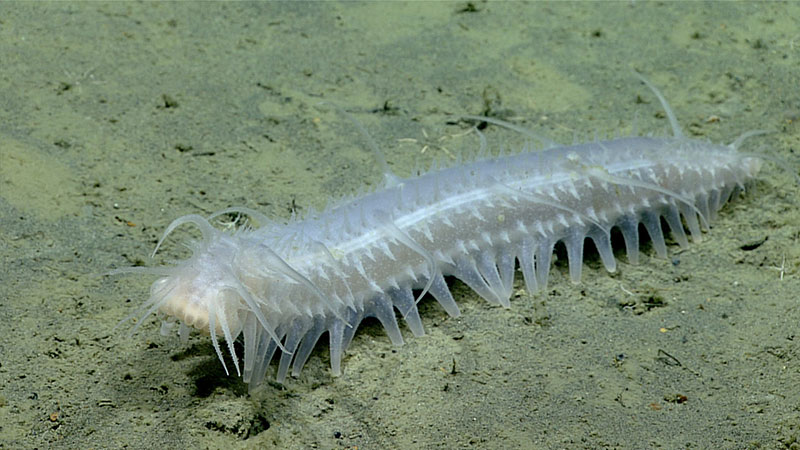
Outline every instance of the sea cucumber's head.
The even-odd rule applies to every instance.
[[[156,252],[166,237],[178,226],[189,223],[197,226],[203,234],[202,239],[191,243],[192,256],[171,266],[122,268],[111,272],[112,274],[129,273],[143,273],[161,276],[151,286],[149,300],[128,318],[139,317],[138,321],[132,332],[141,325],[146,317],[158,310],[169,316],[162,324],[162,334],[166,334],[176,319],[182,323],[179,333],[182,339],[188,339],[189,326],[211,335],[214,348],[227,373],[227,369],[218,339],[224,338],[235,365],[237,374],[241,374],[238,358],[233,343],[243,331],[247,319],[255,319],[283,351],[281,340],[267,318],[277,313],[279,309],[265,303],[255,292],[265,292],[268,286],[280,284],[269,270],[270,263],[274,261],[268,248],[248,249],[241,237],[246,234],[230,227],[221,231],[212,226],[207,219],[198,215],[188,215],[177,219],[168,227],[156,248]],[[257,258],[261,252],[265,252],[267,260]],[[267,272],[260,271],[265,265]]]
[[[248,295],[244,286],[237,273],[237,261],[240,252],[237,233],[216,229],[205,218],[195,215],[188,215],[175,220],[167,229],[155,250],[175,228],[186,223],[196,225],[201,231],[204,238],[191,244],[192,254],[188,259],[177,262],[174,266],[122,269],[117,272],[141,272],[162,275],[151,286],[150,297],[140,311],[147,311],[142,314],[141,319],[158,310],[170,316],[167,322],[177,319],[187,326],[193,327],[204,333],[222,337],[231,342],[241,332],[248,309],[244,296]]]
[[[211,242],[203,242],[190,259],[183,261],[173,268],[173,273],[155,281],[151,287],[151,299],[158,299],[160,311],[209,335],[212,324],[217,334],[235,337],[241,332],[246,307],[239,292],[242,283],[235,275],[232,265],[234,261],[236,249],[231,236],[218,231]]]
[[[764,160],[760,158],[752,156],[745,156],[742,160],[742,164],[744,173],[746,177],[751,178],[755,178],[758,174],[763,166]]]

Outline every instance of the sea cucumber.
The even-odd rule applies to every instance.
[[[191,326],[209,334],[219,359],[228,373],[218,337],[224,338],[237,372],[252,389],[262,382],[275,352],[280,354],[276,379],[282,383],[289,372],[297,377],[321,335],[328,332],[331,372],[339,376],[343,354],[363,318],[377,317],[394,345],[403,343],[396,312],[416,337],[425,334],[416,305],[424,294],[430,293],[451,317],[460,311],[443,277],[454,276],[491,303],[509,307],[517,265],[521,271],[527,291],[534,293],[546,287],[555,243],[564,242],[572,281],[580,281],[585,238],[591,238],[607,271],[617,268],[609,232],[616,227],[623,237],[629,264],[639,260],[639,224],[646,229],[657,256],[667,256],[662,219],[667,223],[677,244],[688,246],[686,228],[696,241],[724,203],[758,173],[763,161],[759,156],[736,151],[744,139],[759,132],[747,132],[727,146],[685,137],[662,93],[642,78],[660,100],[674,132],[670,137],[631,136],[562,147],[550,141],[544,150],[523,149],[518,153],[502,157],[490,156],[402,180],[389,174],[383,188],[306,216],[278,224],[256,211],[241,207],[230,208],[208,217],[188,215],[171,222],[157,246],[177,227],[188,223],[199,227],[203,239],[191,244],[193,256],[172,266],[125,268],[115,271],[158,275],[147,302],[131,316],[142,320],[158,310],[167,314],[162,333],[180,320],[179,336],[186,340]],[[228,212],[249,216],[249,224],[221,230],[211,225],[212,219]],[[242,366],[233,343],[242,336],[244,351]],[[482,119],[520,131],[516,126],[492,119]]]

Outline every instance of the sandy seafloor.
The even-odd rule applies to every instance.
[[[800,168],[800,7],[795,3],[634,3],[310,3],[298,4],[200,3],[5,3],[0,12],[0,448],[290,448],[796,448],[800,443],[800,196],[791,174]],[[147,298],[152,277],[103,277],[109,269],[137,264],[158,265],[187,254],[181,243],[197,235],[189,226],[176,232],[153,262],[148,256],[168,223],[182,214],[206,214],[235,204],[255,208],[278,220],[380,184],[381,172],[352,124],[318,102],[328,100],[348,110],[379,141],[395,171],[404,177],[433,160],[474,151],[479,139],[454,115],[493,112],[561,142],[621,131],[665,132],[668,124],[655,98],[630,73],[635,67],[662,88],[688,135],[728,143],[745,130],[764,129],[775,133],[752,139],[744,150],[782,158],[786,165],[765,164],[762,176],[744,197],[725,208],[704,240],[683,251],[671,242],[669,259],[657,259],[647,242],[640,265],[630,266],[621,251],[618,274],[608,274],[590,253],[580,285],[570,284],[565,263],[556,262],[547,291],[531,297],[521,290],[508,310],[490,305],[457,281],[451,286],[463,314],[452,320],[429,298],[420,307],[427,335],[393,347],[377,324],[362,326],[344,361],[344,376],[331,378],[327,343],[320,344],[300,377],[281,386],[271,382],[250,396],[241,380],[225,375],[206,336],[194,335],[187,344],[159,334],[159,320],[152,316],[134,336],[113,327]],[[489,126],[488,141],[515,149],[520,139],[512,133]]]

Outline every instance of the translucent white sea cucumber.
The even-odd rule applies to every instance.
[[[491,156],[406,179],[388,176],[386,186],[316,214],[279,224],[248,208],[230,208],[208,217],[189,215],[176,219],[167,229],[161,241],[179,225],[194,224],[202,231],[202,240],[192,243],[193,256],[173,266],[117,269],[117,273],[134,272],[158,275],[147,302],[133,315],[143,319],[158,309],[169,317],[163,330],[176,320],[180,322],[179,335],[185,340],[192,326],[210,335],[218,356],[225,366],[219,338],[224,338],[238,374],[253,388],[262,382],[275,352],[280,353],[276,379],[282,383],[289,372],[298,376],[322,333],[328,332],[332,373],[340,375],[342,356],[363,318],[373,316],[380,320],[393,344],[404,342],[397,321],[398,312],[416,337],[425,333],[415,304],[425,293],[431,294],[451,317],[460,312],[443,277],[455,276],[491,303],[509,307],[515,273],[519,267],[528,292],[540,291],[547,283],[554,245],[561,240],[566,246],[571,280],[580,280],[585,237],[591,238],[607,270],[617,268],[610,241],[610,229],[617,227],[624,238],[628,262],[635,263],[639,260],[639,223],[645,226],[657,255],[666,256],[662,217],[679,245],[689,245],[684,224],[695,241],[729,198],[757,174],[763,161],[759,156],[737,151],[744,139],[759,132],[748,132],[728,146],[687,138],[660,92],[646,81],[662,103],[674,132],[672,137],[625,137],[561,147],[545,139],[549,148],[498,157]],[[244,214],[261,225],[220,230],[211,225],[212,218],[230,212]],[[233,342],[242,337],[244,353],[241,363]],[[484,117],[486,121],[521,131],[514,125]]]

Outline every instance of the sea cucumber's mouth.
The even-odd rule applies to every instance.
[[[746,172],[749,177],[755,177],[760,171],[763,165],[763,160],[759,158],[753,157],[745,158],[744,163],[746,168]]]
[[[225,331],[231,332],[240,329],[241,323],[237,308],[231,308],[227,303],[226,293],[220,292],[203,292],[201,297],[186,283],[179,283],[169,294],[160,307],[160,311],[183,322],[185,325],[193,327],[206,335],[210,334],[211,313],[213,314],[215,333],[219,335],[225,335]]]
[[[168,315],[176,318],[187,325],[196,328],[204,334],[209,336],[209,314],[207,309],[189,300],[186,296],[178,295],[172,295],[167,302],[160,307],[160,311]],[[218,322],[216,328],[218,333],[223,332]]]

